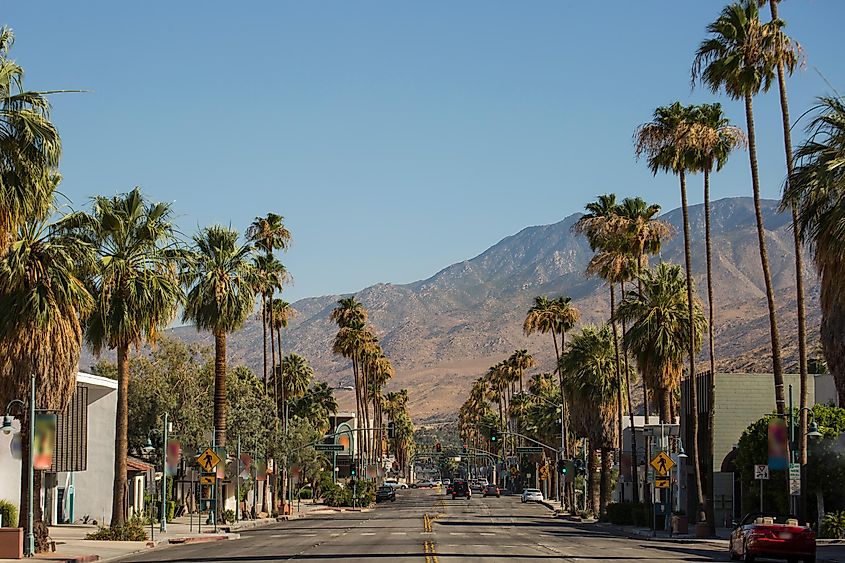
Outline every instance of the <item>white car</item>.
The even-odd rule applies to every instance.
[[[523,490],[521,498],[521,503],[532,502],[542,502],[544,499],[542,492],[538,489],[531,488],[527,488]]]
[[[383,485],[387,487],[390,487],[394,489],[407,489],[408,485],[404,483],[401,483],[395,480],[391,480],[389,479],[384,481]]]

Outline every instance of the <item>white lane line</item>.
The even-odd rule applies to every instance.
[[[483,536],[494,536],[497,534],[490,532],[481,532],[480,535]]]
[[[465,532],[449,532],[450,535],[455,536],[465,536],[468,534]]]
[[[374,532],[362,532],[361,535],[364,536],[373,536],[377,534]]]
[[[407,535],[407,532],[391,532],[391,535]]]
[[[299,536],[304,537],[315,537],[318,535],[315,533],[304,533],[302,534],[298,534]]]
[[[331,533],[330,536],[333,537],[337,537],[343,535],[340,533]]]

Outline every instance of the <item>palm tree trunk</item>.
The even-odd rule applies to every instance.
[[[215,333],[215,376],[214,399],[214,422],[216,438],[216,446],[221,448],[226,446],[226,332],[220,331]]]
[[[267,354],[267,316],[266,297],[263,291],[261,296],[262,300],[262,317],[263,339],[263,374],[264,388],[266,393],[268,386]]]
[[[714,296],[712,278],[712,242],[710,204],[710,166],[704,168],[704,199],[705,221],[706,265],[708,303],[708,334],[711,379],[708,388],[708,403],[711,407],[708,413],[706,434],[707,438],[707,459],[712,460],[714,455],[715,447],[715,410],[712,406],[715,402],[715,384],[716,380],[714,322]],[[706,520],[715,526],[715,517],[713,500],[713,478],[708,479],[705,493],[708,501],[705,505]],[[715,533],[715,528],[711,531]]]
[[[622,330],[623,356],[625,360],[625,391],[627,406],[629,414],[630,432],[631,443],[630,448],[631,460],[630,464],[633,502],[639,502],[638,460],[637,455],[637,447],[635,425],[635,417],[631,395],[630,374],[630,368],[628,364],[628,355],[627,346],[625,343],[626,325],[623,320]],[[624,284],[622,285],[622,299],[625,299]],[[621,466],[622,451],[620,448],[620,468]],[[620,425],[620,443],[622,439],[622,431]]]
[[[362,415],[361,406],[361,386],[357,356],[354,352],[352,355],[353,369],[353,377],[355,386],[356,402],[356,414],[357,420],[356,427],[360,428]],[[360,471],[362,454],[362,447],[361,432],[359,429],[356,433],[355,453],[357,458],[354,462]]]
[[[800,432],[800,463],[805,466],[807,462],[807,437],[806,433],[807,423],[806,409],[808,401],[808,375],[806,341],[806,322],[805,299],[803,276],[803,250],[800,239],[800,228],[798,224],[797,210],[792,206],[792,226],[795,257],[799,360],[800,386],[799,424]],[[787,172],[787,183],[793,174],[794,166],[791,136],[790,118],[783,60],[778,60],[777,70],[779,89]],[[776,0],[770,0],[769,5],[773,21],[778,19],[778,9]],[[806,493],[802,498],[802,502],[806,504]]]
[[[597,450],[594,449],[591,441],[588,451],[587,478],[588,509],[598,515],[600,507],[600,494],[599,485],[596,481],[596,474],[599,467],[599,458]]]
[[[643,373],[641,373],[641,384],[643,392],[644,418],[644,424],[647,425],[650,423],[650,411],[647,382]],[[642,281],[639,276],[640,276],[642,269],[642,263],[645,255],[642,246],[641,246],[638,258],[637,259],[637,275],[638,291],[642,294]]]
[[[128,446],[128,394],[129,372],[129,345],[125,344],[117,347],[118,390],[115,430],[115,447],[113,493],[112,505],[111,526],[122,526],[126,521],[128,510],[127,502],[128,496],[127,466]]]
[[[271,370],[273,374],[274,380],[277,379],[277,358],[273,336],[274,324],[275,326],[274,317],[273,298],[271,294],[269,302],[268,321],[270,328],[271,362]],[[281,357],[279,357],[279,365],[281,362]]]
[[[617,385],[617,392],[618,434],[618,448],[621,461],[622,443],[622,414],[623,410],[622,405],[621,386],[621,379],[622,375],[619,348],[619,338],[616,321],[614,317],[615,313],[615,286],[611,281],[610,285],[610,319],[613,335],[613,345],[615,357],[615,365]]]
[[[759,249],[764,278],[769,315],[775,395],[777,414],[785,414],[785,394],[778,327],[776,316],[776,309],[765,237],[765,228],[761,209],[758,164],[753,112],[753,103],[751,93],[745,93],[745,104],[753,191],[755,212],[757,225]]]
[[[600,486],[600,500],[599,513],[602,515],[606,513],[606,508],[611,500],[611,477],[612,467],[611,448],[601,448],[601,463]]]
[[[694,469],[697,500],[699,505],[707,503],[702,484],[699,442],[699,415],[697,391],[697,374],[695,360],[695,346],[696,338],[694,318],[694,303],[692,272],[691,240],[685,171],[681,170],[679,174],[681,194],[684,235],[684,244],[689,321],[690,327],[688,343],[690,402],[691,419],[690,428],[693,437],[690,462]],[[671,388],[665,388],[663,392],[662,403],[663,416],[671,416]],[[665,419],[662,421],[671,423],[674,421]]]

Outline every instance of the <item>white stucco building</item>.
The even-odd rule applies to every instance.
[[[43,473],[41,497],[45,518],[53,524],[80,521],[87,517],[89,521],[109,522],[111,517],[112,488],[114,473],[115,417],[117,402],[117,382],[111,379],[80,372],[77,376],[77,388],[67,409],[58,416],[57,432],[52,467]],[[10,435],[0,434],[0,498],[18,504],[20,497],[20,479],[21,467],[19,441],[21,435],[16,432]],[[132,507],[136,510],[144,510],[142,505]],[[134,499],[130,497],[130,504],[135,504]],[[17,419],[14,427],[19,428]],[[143,494],[139,500],[143,504]]]

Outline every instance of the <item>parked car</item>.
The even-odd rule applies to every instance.
[[[468,483],[462,481],[458,481],[453,485],[452,494],[452,499],[454,500],[459,497],[464,497],[468,500],[470,500],[472,495],[472,491]]]
[[[499,498],[501,494],[500,490],[497,485],[493,484],[488,484],[484,489],[483,493],[483,497],[494,496]]]
[[[394,489],[408,489],[408,485],[405,483],[401,483],[394,479],[388,479],[384,481],[383,486],[390,487]]]
[[[446,486],[446,495],[451,495],[454,487],[454,484],[450,483],[450,484]]]
[[[396,500],[396,496],[395,489],[389,486],[382,486],[377,490],[376,495],[376,502],[389,501],[393,502]]]
[[[800,525],[797,517],[790,515],[779,515],[773,516],[761,513],[752,513],[745,516],[732,530],[729,542],[729,555],[732,560],[754,561],[758,557],[796,561],[801,560],[806,563],[814,563],[816,559],[816,537],[814,531],[808,527]]]
[[[481,482],[477,480],[472,480],[470,486],[473,491],[482,492],[483,488]]]
[[[449,479],[445,479],[442,481],[442,485],[447,486],[451,484],[451,480]]]
[[[521,502],[525,503],[528,502],[540,502],[544,500],[542,492],[538,489],[531,488],[527,488],[523,490]]]

